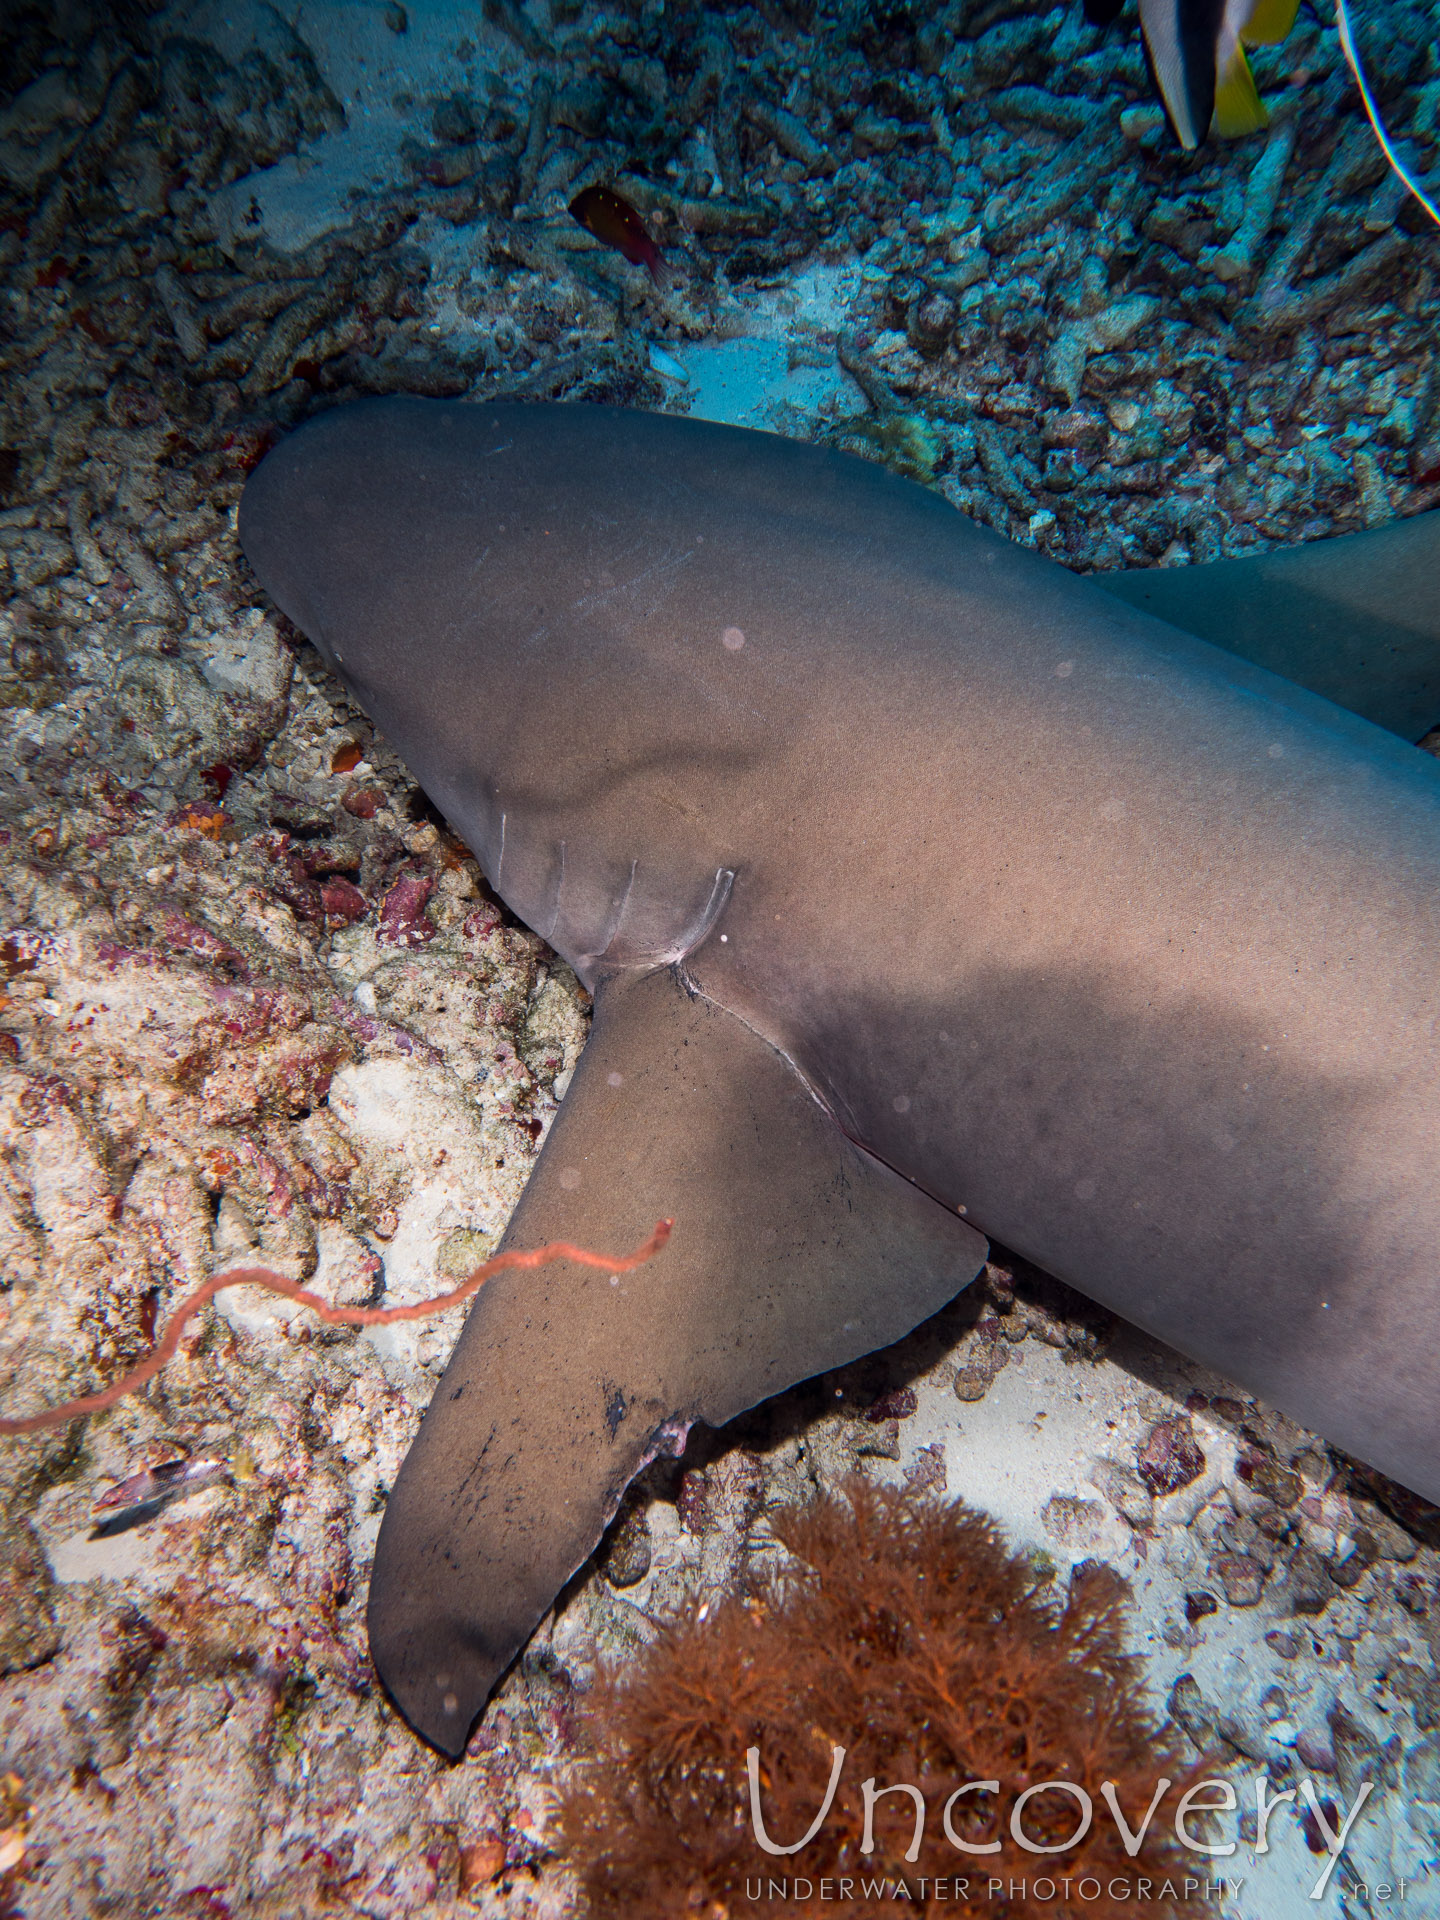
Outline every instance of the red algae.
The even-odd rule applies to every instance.
[[[786,1882],[788,1912],[816,1915],[847,1879],[846,1912],[862,1917],[933,1911],[971,1920],[1055,1915],[1058,1884],[1085,1885],[1083,1912],[1111,1920],[1195,1913],[1209,1867],[1198,1812],[1216,1796],[1211,1782],[1176,1825],[1186,1794],[1202,1777],[1149,1715],[1137,1658],[1123,1649],[1128,1587],[1114,1570],[1091,1562],[1076,1568],[1066,1597],[1053,1595],[1025,1557],[1008,1552],[990,1519],[967,1507],[852,1478],[838,1495],[770,1515],[773,1530],[798,1561],[761,1589],[678,1615],[632,1666],[605,1666],[578,1715],[580,1761],[560,1799],[561,1841],[597,1920],[691,1911],[720,1916],[752,1904],[756,1883]],[[1133,1839],[1145,1835],[1132,1857],[1113,1812],[1112,1796]],[[865,1783],[875,1789],[868,1850]]]

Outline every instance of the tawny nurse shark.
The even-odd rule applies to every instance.
[[[318,416],[267,456],[243,495],[239,534],[258,576],[379,726],[478,858],[495,890],[594,990],[594,1028],[504,1243],[565,1239],[620,1253],[673,1215],[669,1250],[621,1281],[570,1265],[496,1277],[481,1291],[386,1508],[368,1613],[374,1660],[407,1719],[442,1750],[458,1753],[491,1688],[602,1531],[641,1464],[793,1383],[901,1337],[975,1277],[988,1234],[1424,1494],[1440,1498],[1440,1041],[1440,768],[1408,742],[1440,715],[1440,515],[1262,560],[1085,581],[967,521],[938,496],[859,460],[761,433],[598,406],[461,404],[396,398]]]

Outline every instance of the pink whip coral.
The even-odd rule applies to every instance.
[[[295,1301],[315,1312],[325,1324],[365,1327],[426,1318],[465,1301],[495,1273],[510,1268],[534,1268],[562,1258],[617,1274],[627,1272],[655,1256],[667,1243],[674,1222],[662,1220],[648,1240],[630,1256],[611,1257],[565,1242],[552,1242],[531,1250],[510,1249],[487,1259],[454,1288],[437,1297],[390,1308],[337,1307],[294,1281],[264,1267],[231,1268],[209,1278],[183,1297],[147,1357],[109,1387],[28,1416],[0,1419],[0,1435],[24,1434],[62,1425],[77,1417],[104,1410],[151,1379],[176,1352],[185,1323],[219,1291],[234,1285],[253,1285]]]

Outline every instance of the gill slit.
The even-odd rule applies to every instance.
[[[560,917],[566,873],[566,841],[560,840],[560,868],[550,926],[545,938],[553,944],[554,937]]]
[[[735,877],[735,870],[722,867],[717,869],[710,897],[691,932],[684,937],[676,959],[681,962],[706,939],[717,923],[728,901]]]
[[[632,861],[628,880],[607,930],[607,936],[604,944],[594,958],[601,959],[608,953],[619,933],[635,883],[638,866],[638,857]]]

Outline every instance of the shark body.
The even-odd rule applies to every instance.
[[[512,909],[556,948],[596,996],[593,1031],[503,1245],[561,1239],[621,1252],[673,1215],[668,1252],[623,1280],[564,1266],[498,1276],[481,1291],[390,1499],[377,1550],[368,1617],[378,1670],[412,1725],[456,1754],[493,1685],[600,1535],[639,1466],[789,1385],[901,1337],[979,1272],[988,1234],[1422,1493],[1440,1499],[1440,1108],[1440,769],[1405,739],[1440,714],[1440,517],[1280,557],[1089,583],[967,521],[935,495],[851,457],[753,432],[603,407],[384,400],[320,415],[266,457],[241,502],[240,537],[259,578],[385,732]],[[1234,645],[1284,666],[1290,680],[1208,642],[1235,629]]]

